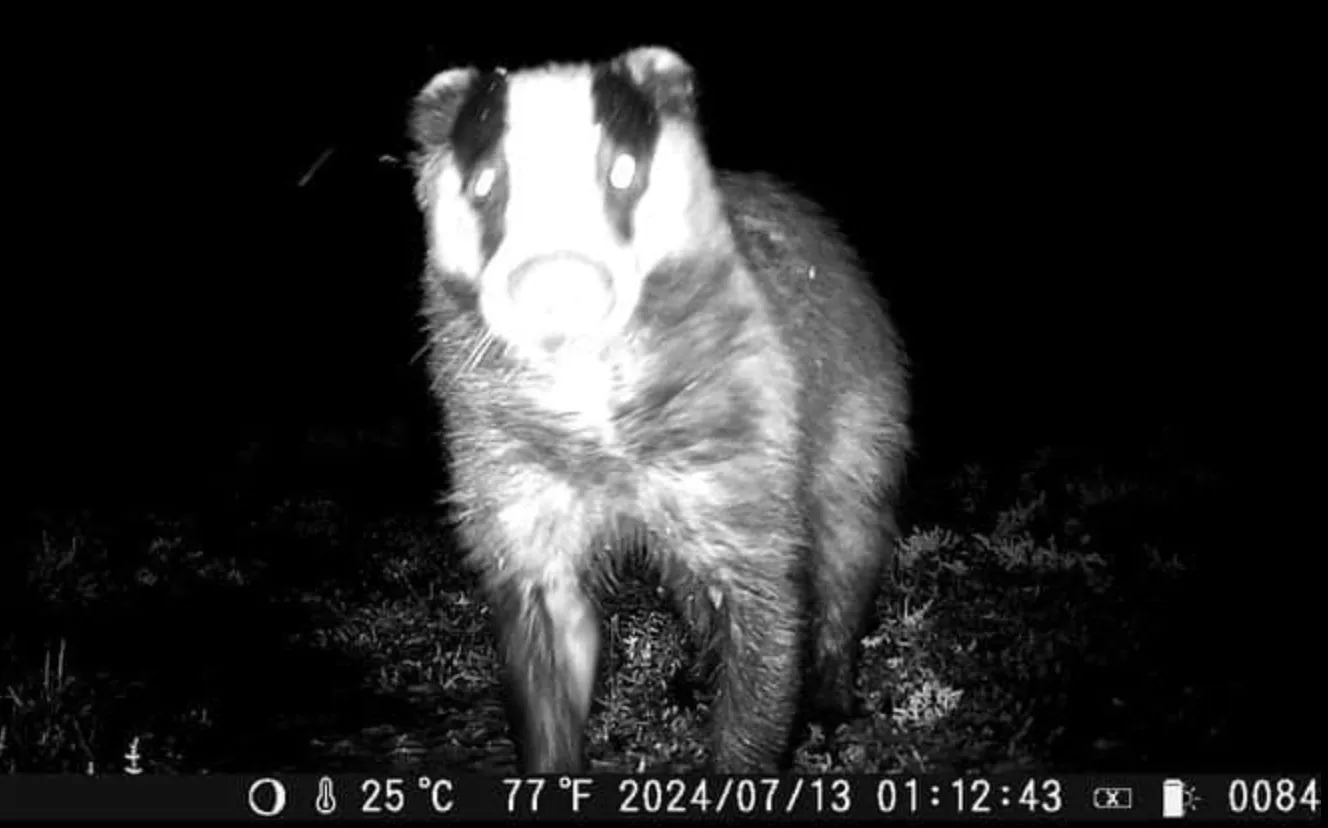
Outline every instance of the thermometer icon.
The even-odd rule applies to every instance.
[[[336,809],[336,801],[333,792],[333,782],[329,776],[324,776],[320,778],[318,785],[318,794],[314,802],[315,810],[321,815],[329,815]]]

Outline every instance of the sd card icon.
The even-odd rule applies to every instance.
[[[1133,806],[1133,793],[1132,788],[1123,786],[1105,786],[1095,788],[1092,793],[1092,803],[1094,808],[1098,810],[1130,810]]]

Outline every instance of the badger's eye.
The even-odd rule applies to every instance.
[[[628,153],[620,153],[614,160],[609,171],[608,180],[611,187],[618,190],[625,190],[631,186],[635,178],[637,166],[634,157]]]
[[[486,166],[478,172],[472,181],[470,188],[471,197],[479,201],[483,201],[491,195],[497,180],[497,170],[492,166]]]

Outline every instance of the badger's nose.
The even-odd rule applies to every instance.
[[[573,254],[556,254],[529,260],[512,271],[508,280],[509,295],[522,318],[539,328],[542,335],[571,336],[592,331],[612,310],[615,300],[612,276],[604,266],[587,258]]]

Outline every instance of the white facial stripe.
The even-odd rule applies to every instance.
[[[723,225],[719,213],[720,207],[706,159],[693,131],[682,123],[666,120],[663,124],[652,162],[649,184],[636,207],[634,251],[637,267],[647,273],[671,254],[696,250],[699,244],[718,240],[715,235]]]
[[[446,272],[462,274],[473,277],[477,276],[481,267],[480,235],[481,229],[471,206],[463,198],[461,176],[456,167],[450,164],[441,164],[433,192],[433,200],[431,216],[433,239],[431,251],[437,265]]]
[[[593,253],[606,244],[610,232],[603,219],[603,191],[597,179],[596,159],[602,133],[595,121],[589,74],[583,70],[547,70],[512,78],[509,87],[508,132],[503,145],[509,171],[505,242],[530,252],[571,248]]]

